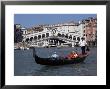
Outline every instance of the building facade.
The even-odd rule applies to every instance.
[[[21,25],[19,24],[14,24],[14,43],[17,43],[22,42],[23,38],[22,34],[23,35],[21,28]]]
[[[86,40],[89,46],[94,45],[96,46],[97,44],[97,19],[95,18],[89,18],[87,19],[86,19],[84,23],[85,25],[84,36],[86,36]]]

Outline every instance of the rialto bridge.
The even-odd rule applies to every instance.
[[[47,46],[51,44],[52,45],[59,46],[65,44],[70,44],[72,46],[76,45],[74,44],[78,42],[79,42],[81,38],[80,33],[76,31],[74,32],[66,32],[62,30],[63,31],[56,29],[58,28],[48,28],[40,32],[34,32],[30,34],[24,34],[23,37],[23,42],[27,43],[28,45],[33,46],[42,47]]]

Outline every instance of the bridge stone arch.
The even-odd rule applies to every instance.
[[[42,34],[42,38],[45,38],[45,34]]]
[[[76,36],[73,36],[73,40],[76,41]]]
[[[49,37],[49,33],[46,33],[46,37]]]
[[[80,37],[77,37],[77,40],[80,41]]]
[[[29,42],[30,39],[28,38],[26,38],[25,42]]]
[[[61,34],[59,33],[58,32],[57,36],[61,37]]]
[[[34,40],[37,40],[37,36],[34,36]]]
[[[65,38],[68,38],[68,34],[67,35],[66,33]]]
[[[72,35],[71,36],[70,34],[69,39],[72,39]]]
[[[62,37],[65,37],[64,33],[63,35],[62,33]]]
[[[33,37],[30,37],[30,41],[34,40],[33,39]]]
[[[41,35],[38,35],[38,39],[41,39]]]

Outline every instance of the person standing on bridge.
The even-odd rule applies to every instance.
[[[79,43],[80,47],[81,46],[82,53],[84,56],[85,52],[85,47],[87,44],[85,40],[86,39],[82,37],[80,42]]]

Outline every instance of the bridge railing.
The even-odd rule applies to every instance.
[[[56,39],[62,40],[68,42],[74,42],[74,40],[68,38],[56,36],[52,37],[54,36],[48,36],[50,37],[41,38],[36,40],[36,42],[44,41],[49,39],[53,39],[51,38]]]

